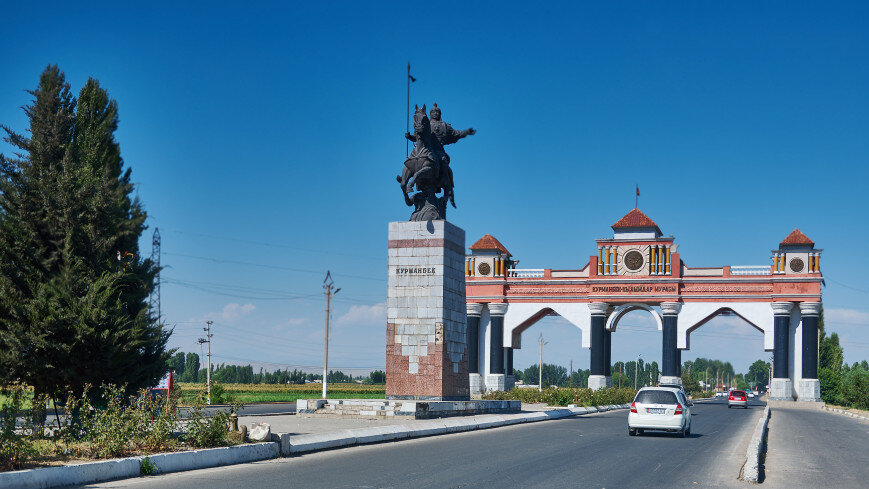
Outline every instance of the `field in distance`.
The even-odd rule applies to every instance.
[[[244,404],[268,402],[292,402],[299,399],[318,398],[322,395],[322,385],[318,383],[310,384],[219,384],[231,402],[239,402]],[[385,397],[385,385],[381,384],[365,385],[350,383],[327,384],[328,398],[355,398],[376,399]],[[205,395],[205,383],[182,383],[178,382],[176,386],[180,387],[182,395],[182,404],[188,404],[198,397]]]

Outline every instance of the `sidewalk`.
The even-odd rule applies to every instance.
[[[297,435],[327,433],[350,429],[368,428],[400,425],[412,427],[416,425],[425,426],[428,420],[424,419],[415,420],[411,419],[394,418],[380,419],[351,419],[332,417],[301,417],[294,415],[253,415],[251,416],[238,416],[239,426],[244,425],[250,428],[251,423],[264,422],[270,424],[272,433],[287,433],[292,436]],[[524,413],[544,411],[558,409],[544,404],[529,404],[523,403],[520,412]]]
[[[818,488],[825,487],[848,488],[865,488],[869,479],[869,464],[866,457],[869,447],[869,424],[860,420],[821,410],[790,408],[772,408],[769,424],[764,486],[770,488]]]

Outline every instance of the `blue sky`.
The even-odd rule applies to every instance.
[[[406,62],[413,64],[412,104],[439,102],[446,120],[458,128],[475,127],[479,133],[451,147],[458,208],[448,218],[466,230],[469,244],[486,232],[497,236],[526,268],[580,268],[595,251],[594,239],[610,235],[609,226],[633,207],[634,184],[641,188],[640,207],[668,234],[675,234],[682,258],[691,266],[767,264],[770,251],[796,226],[822,247],[828,329],[840,333],[848,362],[869,358],[869,267],[861,249],[868,240],[866,195],[869,119],[868,6],[864,3],[755,2],[575,3],[557,5],[499,2],[378,5],[334,2],[328,5],[213,2],[197,5],[151,2],[146,8],[90,1],[88,6],[47,2],[35,7],[25,3],[1,6],[0,122],[18,130],[26,128],[22,107],[46,64],[58,63],[77,92],[89,75],[98,78],[120,105],[120,146],[150,217],[142,251],[150,253],[150,231],[159,226],[163,239],[163,314],[175,328],[172,346],[195,352],[204,320],[215,320],[213,350],[217,361],[263,362],[264,367],[321,365],[324,312],[321,281],[328,268],[342,290],[336,299],[329,364],[339,367],[384,367],[387,222],[408,217],[395,179],[404,157]],[[767,358],[755,329],[726,317],[698,330],[684,359],[702,356],[731,360],[742,371],[756,358]],[[533,341],[541,331],[547,339],[546,360],[587,369],[589,359],[574,328],[553,317],[528,330],[516,367],[537,361]],[[613,339],[613,359],[660,359],[660,337],[647,317],[637,313]]]

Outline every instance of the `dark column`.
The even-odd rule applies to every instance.
[[[665,315],[663,318],[663,336],[662,359],[662,375],[667,376],[674,377],[678,376],[678,364],[676,342],[676,316]]]
[[[468,315],[467,318],[468,349],[469,369],[469,373],[480,373],[479,362],[479,334],[480,316]]]
[[[801,304],[802,322],[802,379],[818,379],[818,322],[819,318],[818,313],[818,309],[812,310]]]
[[[681,303],[673,302],[665,302],[661,304],[663,320],[662,323],[663,330],[662,353],[662,376],[671,377],[679,377],[681,368],[681,351],[677,349],[677,322],[678,314],[681,309]]]
[[[604,352],[605,376],[609,377],[612,375],[611,368],[611,337],[612,331],[608,330],[605,330],[604,337]]]
[[[774,325],[773,378],[786,379],[790,377],[789,372],[789,337],[790,315],[791,303],[787,302],[780,306],[774,305]]]
[[[490,374],[504,374],[504,358],[503,337],[504,316],[491,314],[490,317],[491,326],[490,347]]]
[[[592,311],[591,320],[591,345],[590,368],[590,375],[605,375],[605,363],[606,359],[605,350],[605,338],[606,334],[605,327],[606,316],[602,314],[596,314]]]
[[[506,375],[513,375],[513,348],[509,347],[504,347],[504,351],[506,359]]]

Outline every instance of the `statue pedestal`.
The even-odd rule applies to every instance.
[[[443,220],[429,221],[393,222],[389,224],[387,326],[386,399],[451,400],[468,400],[470,395],[468,357],[464,264],[465,258],[465,234],[463,230]]]

